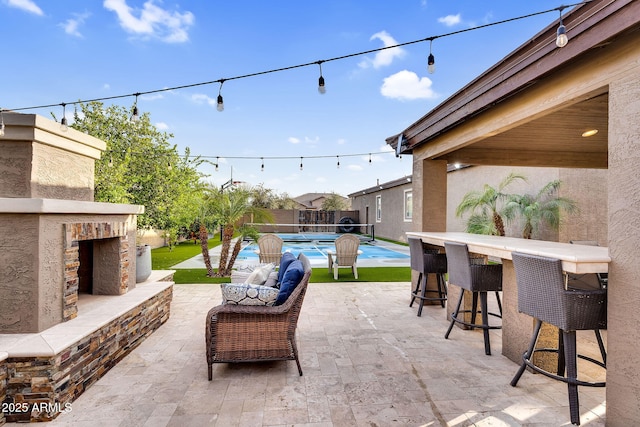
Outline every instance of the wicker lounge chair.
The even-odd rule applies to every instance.
[[[279,264],[282,254],[283,240],[278,236],[274,234],[264,234],[257,240],[258,248],[255,252],[258,254],[260,263],[270,263]]]
[[[446,254],[440,252],[436,249],[429,249],[425,250],[421,240],[417,238],[408,238],[410,250],[411,264],[411,269],[419,272],[415,288],[412,292],[409,307],[411,307],[415,300],[419,298],[419,306],[417,316],[420,317],[425,301],[439,301],[444,309],[447,297],[447,293],[444,275],[447,273],[447,261]],[[428,274],[435,274],[437,282],[437,290],[427,289],[427,278]],[[437,296],[427,296],[427,293],[437,293]]]
[[[515,270],[518,292],[518,310],[535,318],[534,331],[528,348],[522,357],[522,364],[510,384],[515,387],[527,366],[535,371],[568,384],[569,405],[572,424],[580,425],[578,386],[604,387],[606,382],[589,382],[579,380],[577,376],[577,357],[606,369],[606,353],[599,329],[606,329],[607,289],[586,290],[574,289],[565,289],[565,284],[561,260],[513,252],[512,257]],[[576,330],[594,330],[601,351],[602,363],[590,357],[577,354],[576,345]],[[534,348],[543,322],[556,326],[559,330],[559,348]],[[534,352],[550,352],[558,354],[557,373],[552,373],[533,365]]]
[[[251,306],[224,304],[212,308],[207,314],[205,327],[206,355],[208,367],[208,379],[212,381],[212,363],[249,362],[283,360],[295,360],[301,376],[302,371],[298,356],[295,333],[298,319],[310,276],[312,272],[310,262],[304,254],[299,254],[298,259],[302,262],[304,269],[304,275],[301,281],[289,297],[282,305],[274,306]]]
[[[333,269],[334,279],[338,280],[338,271],[339,267],[347,267],[352,269],[355,279],[358,279],[357,265],[356,264],[358,255],[362,254],[362,251],[358,249],[361,240],[356,236],[351,234],[345,234],[335,239],[335,244],[336,250],[335,254],[330,250],[328,251],[328,268],[330,273]]]

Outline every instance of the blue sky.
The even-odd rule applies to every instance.
[[[130,94],[218,80],[333,58],[448,33],[558,7],[559,0],[518,1],[508,0],[341,0],[314,2],[287,0],[202,1],[186,0],[118,0],[90,1],[0,0],[0,34],[2,41],[0,108],[10,109]],[[412,173],[410,155],[399,160],[392,154],[372,154],[389,150],[384,139],[402,130],[559,17],[555,12],[433,40],[432,51],[436,59],[436,73],[427,73],[428,42],[322,63],[327,93],[318,94],[319,67],[315,65],[224,82],[222,89],[225,111],[216,111],[217,83],[139,97],[139,111],[149,113],[155,126],[174,135],[172,142],[194,154],[219,158],[219,171],[208,165],[202,170],[218,185],[232,178],[296,196],[306,192],[336,192],[343,195]],[[51,111],[60,117],[61,107],[23,111],[51,118]],[[133,96],[108,102],[132,106]],[[286,160],[265,160],[262,172],[260,157],[294,157]],[[74,108],[67,107],[70,119]]]

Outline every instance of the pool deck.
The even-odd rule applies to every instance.
[[[214,364],[213,381],[208,381],[205,353],[204,322],[207,310],[221,301],[220,286],[215,284],[175,285],[170,319],[130,354],[73,402],[71,411],[42,426],[96,427],[165,426],[189,427],[212,426],[337,427],[404,426],[455,427],[478,426],[520,426],[553,427],[570,425],[566,384],[526,371],[516,388],[508,385],[518,366],[501,354],[500,330],[491,330],[492,356],[484,356],[482,331],[455,330],[447,341],[443,336],[448,324],[444,310],[438,306],[425,306],[422,317],[416,317],[417,307],[408,308],[410,284],[405,282],[363,283],[346,282],[342,283],[310,283],[296,331],[304,376],[299,376],[293,361],[237,364]],[[580,410],[582,426],[605,426],[605,388],[580,387]],[[579,349],[591,355],[598,350],[590,335],[579,331]],[[602,372],[580,362],[579,371],[587,378],[601,378]]]
[[[362,258],[357,261],[358,267],[408,267],[410,264],[410,258],[397,259],[383,258],[370,259]],[[170,269],[192,269],[205,268],[204,262],[202,254],[199,254],[194,257],[175,265]],[[409,247],[380,240],[375,240],[375,246],[384,248],[409,255]],[[313,267],[320,267],[329,265],[326,256],[324,258],[314,257],[309,258]],[[240,268],[244,266],[258,264],[257,258],[244,260],[238,259],[234,265],[235,268]],[[214,266],[218,265],[221,247],[217,246],[209,251]],[[243,248],[248,244],[243,244]]]

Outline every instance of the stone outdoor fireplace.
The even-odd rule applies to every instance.
[[[45,421],[52,419],[169,318],[173,271],[152,272],[151,278],[136,286],[136,216],[144,212],[144,206],[94,202],[94,164],[106,146],[104,142],[71,128],[62,132],[59,124],[39,116],[2,112],[6,133],[0,140],[0,401],[4,407],[16,407],[15,403],[32,405],[29,411],[0,413],[0,426],[6,422]]]
[[[78,293],[120,295],[135,287],[135,253],[129,246],[135,247],[136,215],[143,212],[143,206],[93,203],[94,162],[105,147],[104,142],[72,129],[61,133],[58,124],[35,115],[9,114],[3,113],[6,126],[15,125],[19,132],[6,134],[0,141],[0,230],[3,237],[0,246],[0,333],[39,332],[54,325],[75,318],[78,312]]]

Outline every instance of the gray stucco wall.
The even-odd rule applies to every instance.
[[[377,192],[364,195],[359,195],[352,198],[352,209],[359,211],[360,222],[364,223],[375,224],[375,237],[382,237],[398,241],[406,241],[406,237],[405,233],[412,230],[412,222],[408,221],[404,221],[404,191],[413,189],[411,183],[407,181],[407,184],[400,185],[389,189],[383,189]],[[376,196],[381,195],[381,222],[376,222]],[[367,216],[367,206],[368,208],[368,219]]]
[[[558,195],[574,200],[579,208],[579,212],[564,216],[559,232],[543,226],[532,236],[537,239],[565,242],[572,240],[594,240],[603,246],[607,245],[607,171],[595,169],[573,169],[488,166],[477,166],[452,171],[447,174],[448,185],[447,202],[447,231],[464,231],[469,214],[456,218],[456,209],[466,193],[475,190],[482,191],[485,184],[495,187],[511,172],[526,176],[527,182],[517,180],[505,189],[505,193],[518,194],[535,194],[545,185],[551,181],[559,179],[562,183]],[[361,221],[366,222],[366,207],[369,207],[369,223],[375,224],[376,236],[406,242],[405,232],[414,230],[412,222],[404,222],[404,191],[412,188],[412,182],[407,184],[364,195],[357,195],[352,198],[353,210],[359,210]],[[520,219],[505,224],[507,236],[521,237],[524,224]],[[378,223],[375,219],[375,199],[377,195],[382,195],[382,221]]]
[[[606,170],[590,169],[571,169],[486,166],[461,169],[448,174],[447,221],[447,231],[464,231],[468,214],[459,219],[454,212],[466,193],[473,190],[481,191],[485,183],[495,187],[511,172],[523,175],[527,178],[527,182],[516,181],[505,189],[505,193],[520,194],[535,194],[550,181],[558,179],[562,182],[559,193],[560,196],[569,198],[577,202],[580,212],[562,217],[560,230],[556,231],[543,227],[532,237],[537,239],[564,242],[572,240],[597,240],[602,246],[607,244],[607,210],[606,206],[607,188]],[[506,236],[521,237],[524,224],[520,220],[506,224]]]

